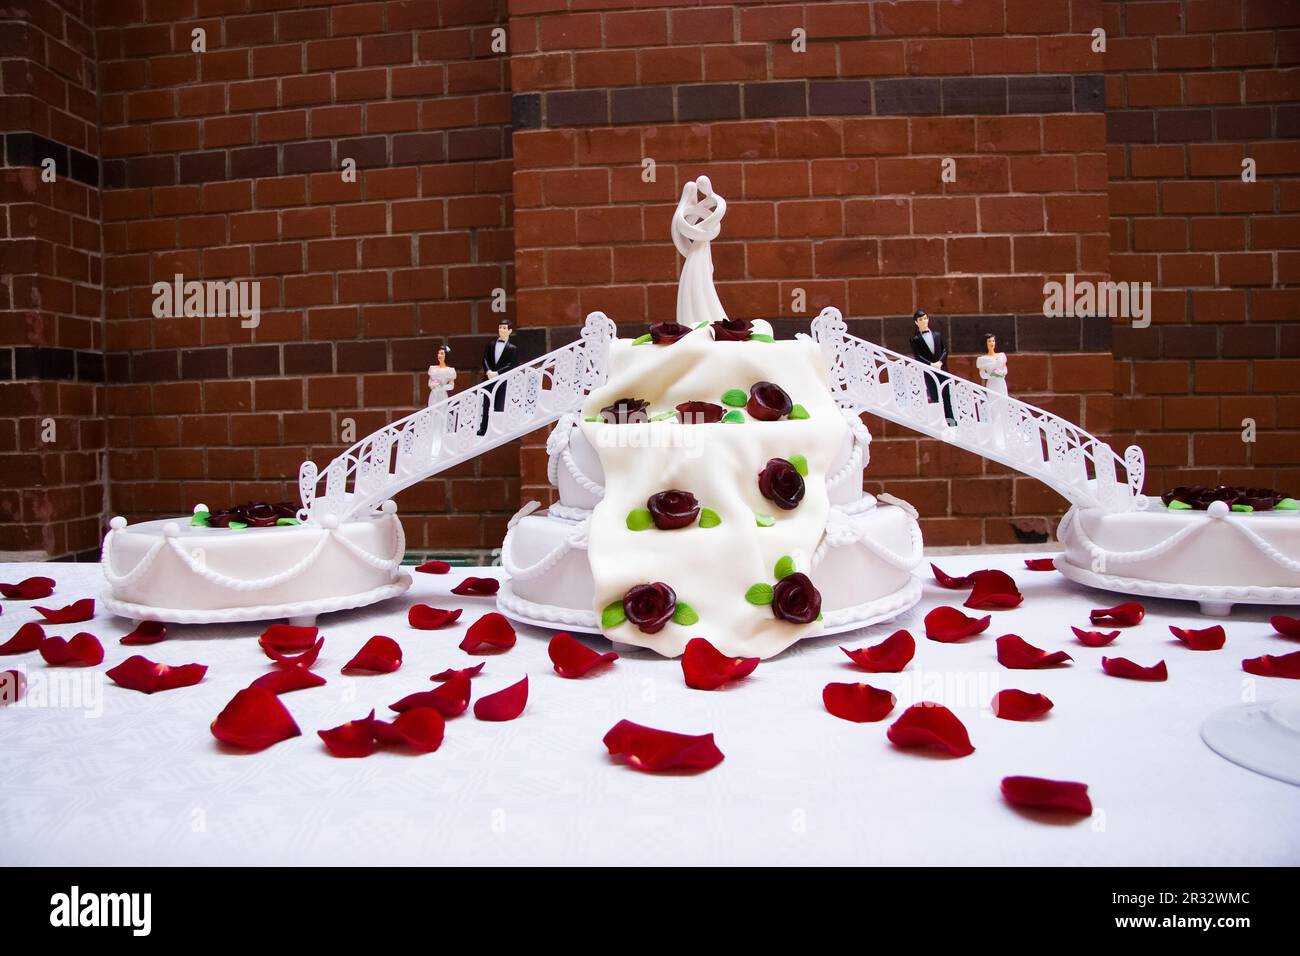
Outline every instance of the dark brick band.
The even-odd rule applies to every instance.
[[[989,115],[1100,112],[1104,109],[1103,77],[1099,74],[1004,76],[785,81],[572,90],[516,94],[512,100],[512,117],[515,130],[601,125],[673,123],[818,116],[901,115]]]
[[[1248,106],[1234,105],[1187,109],[1129,110],[1106,110],[1107,140],[1111,143],[1162,143],[1257,140],[1300,137],[1300,105],[1263,105]]]
[[[1229,359],[1260,359],[1291,358],[1300,354],[1300,323],[1267,323],[1236,324],[1201,323],[1180,325],[1155,324],[1143,329],[1118,324],[1113,331],[1114,356],[1122,360]]]
[[[8,167],[39,166],[48,158],[54,159],[56,176],[72,179],[97,189],[100,184],[100,171],[98,159],[82,151],[31,132],[9,132],[4,137],[4,162]]]
[[[0,380],[49,380],[100,383],[105,382],[105,362],[103,353],[55,347],[16,346],[0,348]]]

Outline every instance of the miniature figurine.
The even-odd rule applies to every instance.
[[[910,340],[913,357],[942,372],[947,373],[948,346],[941,332],[930,329],[930,318],[924,310],[918,309],[913,316],[917,331]],[[942,400],[945,419],[949,426],[956,426],[956,421],[952,411],[949,389],[940,385],[941,377],[947,379],[947,374],[941,375],[929,371],[925,377],[928,401],[934,403],[939,400],[939,394],[942,390]]]
[[[446,360],[451,348],[448,344],[444,343],[438,347],[436,355],[436,364],[428,366],[429,406],[434,404],[448,396],[453,388],[457,374],[456,369],[448,365]]]
[[[1007,374],[1007,354],[997,351],[997,339],[993,333],[985,333],[986,352],[977,358],[976,365],[979,375],[986,388],[995,395],[990,401],[991,422],[994,426],[996,439],[1000,445],[1004,442],[1003,430],[1006,418]]]
[[[510,323],[504,320],[498,323],[497,339],[485,345],[483,356],[483,369],[488,380],[492,381],[518,366],[517,347],[509,341],[512,331]],[[478,434],[482,435],[486,433],[490,411],[503,411],[506,395],[506,391],[495,384],[488,388],[483,400],[482,413]]]

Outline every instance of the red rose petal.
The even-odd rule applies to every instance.
[[[195,685],[202,680],[207,670],[207,666],[195,663],[173,666],[155,662],[136,654],[106,672],[106,676],[124,688],[150,694],[160,691]]]
[[[1170,625],[1170,630],[1174,636],[1191,650],[1203,651],[1220,649],[1224,646],[1226,638],[1225,631],[1222,625],[1215,625],[1202,629],[1185,629]]]
[[[501,582],[497,578],[467,577],[455,587],[451,589],[451,593],[462,596],[488,596],[497,594]]]
[[[95,600],[91,598],[85,598],[59,609],[52,609],[39,606],[33,608],[41,614],[47,623],[60,625],[87,621],[94,617],[95,611]]]
[[[437,709],[430,707],[416,707],[400,713],[392,723],[374,719],[372,727],[375,737],[382,743],[393,745],[404,745],[423,752],[434,752],[440,747],[445,735],[445,720]]]
[[[316,731],[331,755],[341,758],[356,758],[369,756],[374,753],[377,747],[373,725],[375,721],[375,713],[373,709],[367,717],[349,721],[334,728]]]
[[[1094,624],[1108,624],[1112,626],[1123,627],[1133,626],[1141,622],[1145,614],[1145,609],[1142,604],[1135,602],[1128,602],[1111,608],[1101,609],[1095,609],[1090,612],[1090,621]]]
[[[1088,647],[1100,647],[1108,645],[1119,635],[1120,631],[1116,630],[1107,632],[1091,631],[1072,626],[1072,630],[1079,642]]]
[[[924,622],[927,638],[938,642],[947,643],[956,642],[984,631],[989,625],[992,616],[977,618],[970,617],[954,607],[942,605],[935,608],[926,615]]]
[[[972,580],[972,576],[952,576],[947,574],[935,564],[931,563],[932,571],[935,579],[942,588],[955,590],[964,589],[971,586]]]
[[[881,720],[892,711],[896,703],[896,697],[888,691],[862,683],[827,683],[823,689],[822,696],[825,709],[834,716],[852,722],[872,722]]]
[[[285,667],[276,669],[254,680],[249,686],[268,690],[278,695],[304,689],[308,689],[325,685],[327,681],[322,676],[304,667]]]
[[[1153,681],[1167,681],[1167,668],[1163,660],[1150,667],[1143,667],[1126,658],[1112,658],[1102,657],[1102,668],[1106,675],[1136,680]]]
[[[997,638],[997,660],[1004,666],[1011,669],[1037,669],[1057,666],[1073,659],[1065,651],[1048,652],[1029,643],[1014,633]]]
[[[1286,637],[1293,638],[1300,638],[1300,617],[1292,617],[1284,615],[1275,615],[1270,618],[1270,623],[1276,632]]]
[[[25,672],[11,669],[0,671],[0,705],[11,704],[19,701],[26,695],[27,682]]]
[[[1009,609],[1019,606],[1023,601],[1023,596],[1013,578],[1002,570],[980,570],[970,576],[974,586],[971,594],[964,603],[965,607],[976,609]]]
[[[637,769],[648,772],[658,772],[672,770],[705,771],[717,766],[725,757],[718,748],[711,733],[697,736],[681,734],[648,727],[623,719],[609,730],[602,740],[612,756],[620,756]]]
[[[357,670],[379,673],[390,673],[398,669],[402,662],[402,651],[396,641],[389,637],[381,635],[377,635],[370,638],[350,661],[342,667],[342,673]]]
[[[449,668],[431,676],[430,680],[438,682],[444,682],[458,677],[473,678],[478,676],[484,668],[486,662],[482,662],[467,668],[459,669]]]
[[[452,718],[463,714],[467,708],[471,697],[471,679],[467,676],[460,674],[449,679],[433,690],[412,694],[390,705],[390,709],[400,713],[418,707],[434,707],[446,718]]]
[[[522,680],[508,687],[475,701],[474,714],[477,719],[489,721],[510,721],[521,715],[528,700],[528,679],[526,675]]]
[[[272,624],[259,636],[259,643],[264,649],[282,652],[293,652],[302,651],[312,647],[318,637],[318,628],[311,626],[307,627],[284,624]]]
[[[306,650],[299,654],[286,654],[279,650],[264,645],[263,650],[270,659],[282,666],[308,669],[314,665],[323,647],[324,638],[320,637]]]
[[[490,612],[485,614],[468,627],[465,637],[459,645],[460,649],[469,653],[481,653],[483,648],[507,650],[513,647],[516,642],[516,634],[514,628],[504,616],[496,612]]]
[[[1027,776],[1008,776],[1001,781],[1001,791],[1007,802],[1019,807],[1059,811],[1086,816],[1092,815],[1092,807],[1087,791],[1087,784],[1075,782],[1059,781]]]
[[[454,624],[461,617],[462,609],[446,610],[432,607],[425,604],[415,604],[408,610],[408,623],[411,628],[427,630],[438,629]]]
[[[902,748],[925,747],[937,747],[946,750],[953,756],[964,757],[974,752],[965,726],[950,710],[936,703],[924,702],[909,706],[887,730],[887,738],[897,746]]]
[[[275,694],[264,688],[249,687],[238,691],[213,722],[210,730],[218,740],[226,744],[251,750],[261,750],[283,740],[301,735],[301,731],[289,712]]]
[[[155,644],[164,640],[166,636],[166,628],[164,622],[154,621],[141,621],[133,631],[120,639],[120,644],[128,646],[139,646]]]
[[[1025,559],[1024,564],[1027,569],[1033,571],[1052,571],[1056,569],[1054,558],[1043,558]]]
[[[619,658],[616,652],[599,653],[578,641],[566,632],[562,632],[555,635],[548,644],[548,653],[556,673],[563,678],[573,679],[580,678],[601,665],[611,663]]]
[[[1254,675],[1259,676],[1300,679],[1300,651],[1282,655],[1266,655],[1241,661],[1243,670]]]
[[[452,566],[449,563],[441,560],[432,560],[419,565],[413,569],[417,572],[432,574],[447,574]]]
[[[1033,694],[1013,688],[995,693],[991,703],[991,708],[995,716],[1002,719],[1017,721],[1032,720],[1042,716],[1052,709],[1054,703],[1043,694]]]
[[[915,640],[907,630],[900,629],[878,644],[868,647],[855,650],[850,650],[841,646],[841,650],[859,667],[866,671],[874,673],[899,673],[912,659],[915,653]]]
[[[93,666],[102,663],[104,656],[104,650],[98,638],[87,632],[79,632],[69,640],[59,637],[48,637],[39,645],[40,654],[50,666]]]
[[[704,638],[693,638],[687,644],[681,660],[686,686],[702,690],[714,690],[731,681],[746,677],[754,671],[760,662],[760,658],[732,658],[723,654]]]
[[[40,624],[33,622],[28,622],[20,627],[13,637],[0,646],[0,655],[13,655],[38,650],[45,637],[44,631]]]
[[[27,601],[47,598],[53,593],[55,581],[47,577],[29,577],[15,584],[0,584],[0,595],[7,599],[14,600]]]

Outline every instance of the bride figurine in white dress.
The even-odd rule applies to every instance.
[[[986,352],[977,358],[976,365],[979,375],[987,389],[995,395],[990,400],[991,419],[997,443],[1001,445],[1005,442],[1006,406],[1005,397],[1008,393],[1006,381],[1008,369],[1006,353],[997,351],[997,337],[991,333],[985,333]]]
[[[456,379],[457,371],[446,362],[450,347],[444,343],[438,349],[436,355],[436,364],[428,366],[429,405],[435,404],[449,395]]]

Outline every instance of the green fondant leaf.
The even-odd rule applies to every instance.
[[[1192,506],[1177,499],[1172,499],[1166,507],[1170,510],[1192,510]]]
[[[288,526],[299,525],[300,523],[299,519],[295,517],[290,518],[280,518],[276,521],[277,526]]]
[[[778,580],[782,579],[795,572],[795,566],[793,558],[786,554],[777,560],[774,570],[774,577]]]
[[[1235,504],[1231,506],[1231,510],[1235,512],[1253,512],[1253,507],[1249,505]]]
[[[598,416],[592,416],[584,418],[584,422],[600,422],[601,418]]]
[[[626,617],[621,600],[607,605],[602,612],[601,619],[601,628],[607,630],[616,627],[625,622]]]
[[[774,598],[774,590],[772,586],[768,584],[759,582],[753,585],[746,591],[745,598],[749,603],[757,605],[767,605],[771,604]]]
[[[758,333],[751,333],[749,337],[750,341],[768,342],[769,343],[774,342],[774,338],[769,335]]]
[[[789,419],[808,419],[810,416],[807,410],[806,410],[801,404],[794,404],[789,414]]]
[[[690,626],[696,624],[699,620],[698,614],[690,605],[683,602],[677,602],[672,618],[674,623],[684,626]]]
[[[818,621],[822,621],[824,617],[822,613],[819,613],[816,619]]]
[[[706,320],[696,324],[693,328],[697,330],[706,326],[710,324],[708,320]]]
[[[788,460],[795,468],[798,473],[803,477],[807,477],[808,473],[808,463],[806,457],[799,454],[789,456]]]
[[[646,509],[634,509],[627,514],[626,521],[626,525],[629,530],[634,531],[642,531],[652,527],[653,523],[651,512]]]
[[[772,527],[774,524],[774,518],[770,515],[755,513],[756,524],[760,527]]]
[[[1300,503],[1294,498],[1287,497],[1281,500],[1274,507],[1275,510],[1282,510],[1295,511],[1300,510]]]
[[[249,526],[245,523],[236,521],[231,521],[228,525],[229,528],[234,529],[245,529]]]
[[[745,423],[745,417],[743,413],[737,410],[727,412],[721,420],[725,423]]]
[[[632,345],[638,345],[645,344],[651,341],[652,337],[649,333],[646,333],[633,340]]]
[[[677,414],[675,410],[664,411],[653,416],[648,420],[651,422],[657,422],[676,418]]]
[[[721,524],[721,518],[713,509],[707,508],[702,508],[699,517],[699,526],[702,528],[710,528],[715,527]]]
[[[741,407],[745,406],[748,400],[747,394],[743,391],[739,389],[730,389],[723,394],[721,398],[721,402],[726,405],[734,407]]]
[[[206,511],[200,511],[194,513],[191,519],[191,526],[210,526],[210,512]]]

